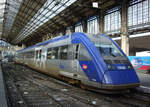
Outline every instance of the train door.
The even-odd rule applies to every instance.
[[[78,51],[78,47],[80,46],[74,45],[64,45],[66,46],[61,46],[60,49],[60,68],[65,71],[72,72],[76,72],[78,68],[78,64],[77,57],[78,57],[76,53],[78,53],[75,51]],[[76,60],[75,58],[76,56]]]
[[[46,48],[42,48],[41,59],[41,66],[44,70],[45,68],[46,64],[45,66],[46,62],[47,54],[47,49]]]
[[[77,72],[78,70],[78,59],[77,61],[78,57],[78,53],[79,45],[63,45],[65,46],[61,46],[60,49],[60,66],[59,66],[62,70],[70,72]]]
[[[42,67],[41,66],[41,62],[40,64],[41,60],[41,54],[42,50],[41,49],[37,49],[36,51],[35,49],[35,64],[37,65],[34,65],[38,68]]]
[[[72,71],[72,67],[71,69],[72,63],[72,57],[71,59],[72,55],[71,57],[72,52],[73,51],[69,49],[71,49],[71,45],[65,45],[60,47],[60,53],[59,51],[60,55],[60,63],[59,68],[64,71],[68,71],[68,72]]]

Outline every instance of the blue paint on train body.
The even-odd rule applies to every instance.
[[[109,70],[105,72],[105,78],[108,78],[106,79],[107,83],[116,85],[125,84],[139,83],[139,80],[134,69],[132,68],[129,69],[127,64],[115,64],[111,65],[115,67],[114,68],[113,70]]]
[[[111,71],[107,71],[104,76],[105,76],[107,83],[107,84],[116,85],[126,84],[139,83],[139,80],[134,70],[123,70],[121,71],[115,70]]]
[[[103,83],[105,83],[105,81],[103,77],[104,73],[107,68],[106,64],[105,64],[103,59],[101,57],[100,53],[96,47],[95,48],[94,44],[85,34],[81,33],[76,33],[72,35],[72,43],[75,44],[81,43],[83,44],[90,55],[92,59],[93,66],[89,66],[89,68],[91,68],[95,69],[95,72],[92,74],[95,75],[93,78],[96,77],[99,81],[101,84],[103,80]],[[91,77],[92,79],[91,75],[90,77],[88,77],[90,81],[90,79]],[[86,72],[85,71],[86,75],[88,75],[90,74],[86,74],[88,73]],[[80,66],[82,66],[81,64]]]
[[[125,68],[125,70],[119,69],[112,70],[108,70],[107,66],[102,57],[99,51],[88,37],[84,34],[80,33],[77,33],[72,35],[72,43],[75,44],[82,43],[85,47],[90,55],[92,59],[92,61],[91,62],[85,61],[79,61],[80,65],[82,69],[85,73],[90,81],[95,81],[103,84],[114,85],[128,84],[135,83],[139,83],[139,80],[134,69],[129,69]],[[112,40],[108,36],[104,35],[100,35],[103,36],[104,36],[113,42],[114,45],[116,45],[120,52],[126,57],[127,57],[123,52],[119,46]],[[86,70],[82,68],[82,65],[85,64],[89,67]],[[112,65],[116,68],[119,66],[126,66],[122,64],[114,64],[116,65]]]
[[[91,61],[79,61],[79,63],[82,69],[83,70],[90,81],[95,81],[100,83],[102,78],[100,78],[98,73],[93,62]],[[87,67],[87,69],[84,69],[83,66],[84,65],[88,66]]]

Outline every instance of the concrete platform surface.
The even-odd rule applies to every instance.
[[[3,75],[2,70],[0,65],[0,107],[8,107],[6,96],[4,84]]]
[[[150,87],[150,75],[141,73],[137,73],[138,76],[140,80],[141,84],[141,86]]]

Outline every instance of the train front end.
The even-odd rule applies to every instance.
[[[93,42],[96,48],[99,52],[100,60],[99,59],[100,64],[98,64],[99,68],[98,66],[99,71],[97,72],[101,72],[100,81],[103,85],[102,84],[103,88],[114,89],[124,89],[133,88],[139,86],[139,82],[140,83],[137,75],[135,71],[127,57],[118,45],[112,39],[105,35],[102,35],[97,38],[94,39]]]
[[[83,71],[88,79],[88,81],[81,81],[85,84],[88,85],[102,89],[115,90],[120,90],[134,88],[140,85],[140,82],[136,73],[127,57],[116,42],[111,39],[111,38],[104,34],[100,35],[93,35],[81,33],[74,33],[72,37],[72,43],[75,44],[82,44],[86,50],[88,52],[87,53],[83,53],[83,51],[81,56],[88,56],[89,53],[89,55],[90,58],[82,60],[79,59],[79,63]]]

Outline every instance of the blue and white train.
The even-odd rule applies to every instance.
[[[81,33],[74,33],[69,36],[63,36],[52,39],[35,45],[18,51],[17,52],[15,60],[17,63],[21,63],[26,65],[32,68],[60,79],[68,81],[71,83],[75,84],[79,84],[82,88],[88,88],[89,87],[98,90],[123,90],[137,87],[140,83],[136,73],[127,57],[115,41],[114,42],[111,38],[104,34],[96,35]]]

